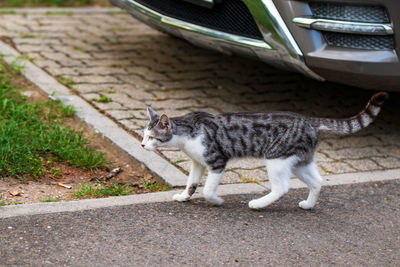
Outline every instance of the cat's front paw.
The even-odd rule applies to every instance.
[[[185,192],[184,192],[177,194],[173,195],[173,200],[177,201],[182,202],[188,201],[190,199],[190,195]]]
[[[206,198],[206,202],[207,201],[212,204],[215,205],[219,206],[223,204],[224,200],[221,198],[217,196],[215,196],[211,198]]]
[[[311,209],[315,206],[307,202],[307,200],[302,200],[304,201],[299,202],[299,207],[306,210],[307,210]]]
[[[265,203],[264,202],[259,200],[260,199],[258,199],[250,201],[248,205],[250,209],[255,209],[255,210],[264,208],[265,207]]]

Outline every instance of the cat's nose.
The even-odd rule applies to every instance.
[[[144,148],[146,146],[143,144],[140,145]]]

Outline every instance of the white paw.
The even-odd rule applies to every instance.
[[[187,193],[183,192],[178,194],[173,195],[173,200],[181,202],[187,201],[191,198],[190,197]]]
[[[221,198],[217,196],[215,196],[211,198],[206,198],[207,201],[212,204],[219,206],[223,204],[224,200]]]
[[[250,207],[248,208],[255,209],[260,209],[265,207],[264,203],[262,202],[264,201],[261,201],[257,199],[255,200],[250,201],[248,205]]]
[[[299,203],[299,207],[306,210],[311,209],[315,206],[310,204],[305,200],[304,200],[300,202]]]

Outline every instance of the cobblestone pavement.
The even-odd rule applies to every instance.
[[[214,113],[229,111],[260,110],[287,110],[313,116],[342,117],[352,116],[364,107],[373,92],[331,83],[321,83],[299,75],[275,69],[265,64],[241,58],[228,56],[195,47],[183,41],[155,31],[122,12],[78,13],[67,14],[61,12],[34,14],[0,14],[0,35],[19,51],[82,97],[139,137],[147,120],[146,105],[172,116],[181,115],[194,110],[204,110]],[[348,137],[323,135],[317,154],[318,164],[322,175],[400,168],[400,94],[391,93],[390,101],[384,106],[382,114],[372,126],[355,135]],[[262,160],[245,159],[231,162],[222,183],[249,182],[267,180]],[[186,155],[178,150],[164,149],[160,152],[174,164],[188,172],[190,164]],[[110,102],[95,102],[102,96],[109,97]]]

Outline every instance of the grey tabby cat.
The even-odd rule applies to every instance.
[[[292,172],[308,186],[310,190],[307,200],[300,201],[299,206],[304,209],[309,209],[313,208],[318,198],[322,182],[314,157],[320,131],[326,131],[338,134],[349,134],[354,133],[368,126],[380,112],[382,105],[389,95],[383,91],[373,95],[365,109],[355,116],[344,119],[312,118],[289,112],[252,112],[226,113],[215,115],[205,112],[193,112],[183,116],[170,118],[164,114],[160,116],[152,109],[148,108],[150,121],[144,130],[142,145],[145,149],[152,150],[162,146],[181,148],[192,160],[192,164],[186,187],[182,193],[174,195],[173,199],[179,201],[187,201],[194,193],[206,168],[208,173],[203,192],[204,197],[207,201],[216,205],[221,205],[224,201],[216,195],[217,188],[229,160],[235,158],[250,157],[265,158],[266,165],[271,186],[271,192],[265,196],[248,202],[251,209],[260,209],[269,205],[278,199],[288,191],[290,178]]]

